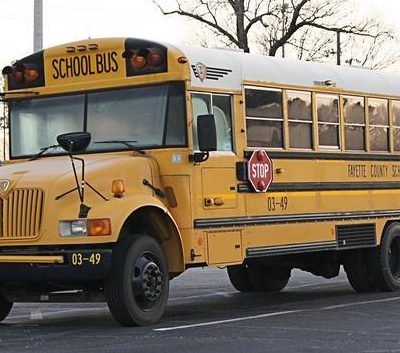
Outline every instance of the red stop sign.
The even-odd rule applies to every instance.
[[[248,173],[248,177],[252,185],[256,192],[266,192],[273,179],[273,173],[272,162],[267,154],[264,150],[257,150],[252,153],[247,165]]]

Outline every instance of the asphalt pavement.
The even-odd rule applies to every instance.
[[[400,352],[400,292],[358,294],[354,293],[342,272],[339,277],[328,280],[294,270],[288,285],[282,292],[273,294],[257,293],[238,293],[230,284],[224,269],[208,268],[189,270],[171,282],[170,297],[165,315],[157,325],[146,327],[121,327],[113,320],[105,304],[84,303],[80,304],[16,304],[9,316],[0,326],[0,353],[28,352],[32,353],[77,352],[177,352],[203,353],[304,352]]]

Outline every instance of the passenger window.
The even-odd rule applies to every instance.
[[[340,149],[339,136],[339,97],[336,95],[320,94],[316,94],[317,108],[318,130],[318,135],[319,147],[325,149]]]
[[[359,151],[365,151],[365,118],[364,101],[364,97],[343,96],[344,115],[345,135],[345,146],[346,150]]]
[[[313,144],[312,133],[312,115],[311,94],[310,92],[292,91],[287,91],[288,120],[289,122],[289,144],[290,148],[312,149]]]
[[[388,100],[384,99],[368,99],[369,123],[369,129],[370,147],[371,151],[389,151],[389,140],[388,135],[389,131],[388,108]]]
[[[282,91],[277,89],[246,89],[245,93],[246,101],[246,115],[247,137],[247,142],[249,147],[268,147],[283,148],[283,123],[282,100]]]
[[[393,107],[393,111],[394,117],[393,115],[394,121],[393,119],[394,131],[394,150],[396,151],[400,151],[400,101],[392,101]]]
[[[193,123],[193,146],[194,150],[199,150],[197,134],[197,117],[200,115],[213,114],[215,119],[217,138],[217,151],[232,151],[232,116],[231,97],[227,95],[222,95],[202,94],[196,93],[192,95]]]

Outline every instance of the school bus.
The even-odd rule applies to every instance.
[[[131,38],[90,39],[49,48],[26,57],[2,69],[6,84],[3,96],[9,111],[9,158],[0,169],[0,320],[6,319],[15,301],[44,302],[76,300],[106,302],[114,318],[122,325],[146,325],[158,322],[166,306],[170,280],[190,268],[206,266],[226,267],[232,285],[239,291],[275,292],[284,288],[294,267],[327,278],[336,277],[343,265],[351,285],[357,292],[398,290],[400,286],[400,81],[397,76],[360,69],[280,59],[226,50],[187,47]]]

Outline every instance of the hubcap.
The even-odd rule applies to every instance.
[[[151,254],[145,254],[136,260],[132,275],[132,288],[137,304],[143,309],[147,309],[153,306],[161,296],[163,282],[162,277],[162,273],[159,267],[153,259]]]

